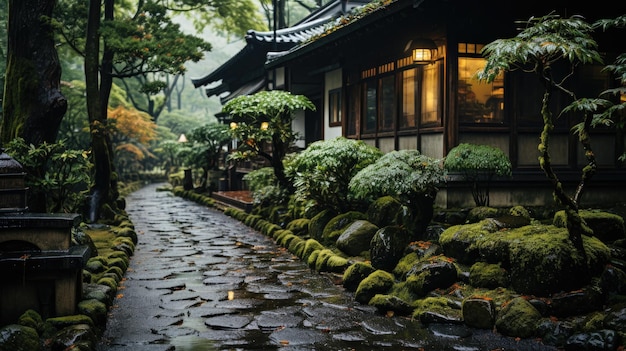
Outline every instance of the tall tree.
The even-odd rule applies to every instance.
[[[0,138],[3,145],[20,136],[27,144],[40,145],[45,142],[54,143],[63,116],[67,108],[67,102],[60,90],[60,66],[55,46],[53,31],[50,21],[56,1],[52,0],[9,0],[9,7],[7,63],[3,107],[3,116],[0,128]],[[41,199],[31,199],[29,204],[32,211],[45,212],[45,201]]]
[[[179,25],[171,21],[172,10],[209,9],[213,16],[204,17],[206,22],[212,19],[230,31],[243,22],[247,24],[252,17],[243,20],[241,14],[224,10],[240,7],[242,3],[248,3],[252,0],[232,2],[187,0],[162,1],[158,0],[143,0],[115,4],[113,0],[91,0],[87,3],[63,0],[58,16],[65,42],[84,57],[87,106],[92,138],[92,152],[95,166],[94,185],[91,192],[89,219],[94,221],[115,213],[118,194],[113,158],[110,129],[107,125],[107,111],[113,78],[126,79],[134,77],[151,75],[158,78],[168,74],[181,74],[185,71],[184,62],[201,60],[204,52],[210,50],[210,44],[199,38],[182,32]],[[165,87],[159,79],[147,81],[140,87],[143,91],[155,93]],[[113,211],[101,211],[106,203]],[[222,12],[232,17],[223,17]]]

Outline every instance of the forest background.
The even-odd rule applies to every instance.
[[[2,146],[17,153],[31,177],[35,176],[39,193],[29,194],[29,206],[38,211],[82,212],[77,208],[86,205],[52,190],[66,184],[91,199],[90,219],[94,221],[102,216],[102,205],[115,207],[117,183],[138,172],[180,166],[184,160],[173,153],[181,146],[177,141],[181,135],[190,135],[199,128],[217,123],[215,115],[223,109],[218,97],[207,98],[203,88],[194,88],[190,80],[204,76],[217,68],[245,46],[245,35],[248,30],[266,31],[291,26],[330,0],[219,0],[207,1],[185,0],[129,0],[125,1],[97,0],[82,2],[47,0],[43,2],[0,0],[0,85],[2,100]],[[29,127],[28,116],[18,116],[26,109],[15,107],[16,78],[10,72],[22,72],[10,64],[20,64],[23,59],[11,59],[11,51],[18,52],[17,47],[44,47],[47,42],[33,43],[43,36],[27,34],[34,27],[51,27],[54,38],[53,43],[61,70],[59,91],[67,101],[67,109],[59,117],[59,125],[42,126],[44,137],[23,130]],[[56,178],[65,171],[65,180],[45,179],[53,167]],[[48,110],[45,123],[49,123],[52,113]],[[44,134],[50,131],[59,130],[51,137]],[[20,121],[13,127],[16,118],[24,118],[26,122]],[[91,27],[96,21],[99,27]],[[94,176],[87,180],[88,173]]]

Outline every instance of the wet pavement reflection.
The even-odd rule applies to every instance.
[[[517,340],[500,336],[490,331],[475,330],[459,325],[423,325],[409,318],[380,315],[373,308],[354,302],[352,294],[344,290],[333,276],[319,274],[309,269],[307,265],[268,238],[215,209],[207,208],[157,189],[164,184],[152,184],[127,197],[127,210],[138,234],[139,242],[109,318],[98,351],[145,350],[155,351],[264,350],[448,350],[471,351],[494,350],[555,350],[532,340]]]

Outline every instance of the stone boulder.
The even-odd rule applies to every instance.
[[[542,317],[532,304],[522,297],[516,297],[504,305],[497,315],[495,325],[498,332],[504,335],[513,337],[528,338],[535,336],[538,324],[541,322]]]
[[[412,292],[420,296],[424,296],[431,291],[441,288],[446,288],[454,284],[458,279],[457,269],[452,260],[444,256],[436,256],[419,261],[406,273],[406,281],[409,288]]]
[[[345,271],[343,277],[343,287],[349,291],[356,291],[356,290],[363,279],[364,279],[374,272],[376,269],[369,264],[364,262],[356,262],[348,267]]]
[[[474,328],[483,329],[492,329],[495,323],[496,317],[496,307],[493,299],[482,297],[470,297],[463,300],[462,307],[462,311],[463,319],[466,325]]]
[[[579,214],[587,226],[593,231],[593,235],[600,239],[602,241],[607,243],[626,238],[626,230],[623,218],[618,215],[606,212],[595,210],[580,210]],[[565,211],[559,211],[554,215],[553,224],[559,227],[566,227],[566,218]]]
[[[356,220],[344,230],[337,240],[336,245],[338,249],[351,256],[357,256],[364,252],[370,250],[370,243],[376,232],[380,228],[366,220]]]
[[[379,198],[370,205],[366,213],[369,221],[379,227],[383,227],[393,225],[398,225],[402,223],[401,215],[402,213],[402,204],[397,200],[391,196],[384,196]]]
[[[392,287],[394,283],[394,276],[390,273],[383,270],[376,270],[360,282],[355,293],[355,300],[360,303],[364,304],[368,304],[371,299],[377,294],[386,294]]]
[[[459,263],[470,264],[479,261],[500,265],[509,272],[511,287],[520,293],[544,296],[561,291],[576,290],[588,284],[592,274],[599,274],[610,258],[610,249],[595,237],[583,236],[583,244],[587,257],[586,261],[571,243],[567,230],[550,225],[534,224],[517,228],[501,228],[491,219],[486,219],[477,223],[453,226],[442,233],[439,241],[445,255],[455,258]]]
[[[40,351],[40,342],[38,332],[33,328],[15,324],[11,324],[0,328],[0,350],[23,351]]]
[[[404,228],[397,226],[389,226],[380,229],[376,232],[370,243],[370,258],[373,267],[384,270],[392,271],[401,258],[404,256],[405,250],[410,240],[410,235]]]
[[[361,212],[357,211],[351,211],[338,215],[334,217],[328,222],[324,228],[320,242],[325,245],[335,245],[338,238],[343,232],[347,227],[357,220],[367,220],[366,215]]]

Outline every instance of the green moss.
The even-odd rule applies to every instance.
[[[107,306],[102,302],[95,299],[90,299],[88,300],[83,300],[78,303],[78,312],[83,315],[89,316],[95,325],[104,326],[106,322],[107,314]]]
[[[288,247],[288,251],[297,256],[301,258],[301,256],[305,246],[305,240],[299,237],[294,237],[296,238],[292,239]]]
[[[92,319],[88,316],[81,314],[75,314],[77,315],[62,316],[58,317],[54,317],[46,319],[45,323],[53,327],[54,329],[59,330],[69,326],[81,324],[86,324],[92,327],[94,326]]]
[[[2,327],[0,327],[0,349],[8,351],[20,351],[41,350],[39,333],[33,328],[28,326],[14,324],[10,324]]]
[[[543,316],[536,310],[534,306],[525,299],[521,297],[516,297],[507,303],[498,314],[495,324],[497,331],[507,336],[525,338],[533,337],[537,331],[537,326]]]
[[[113,291],[116,291],[118,286],[116,281],[115,280],[115,279],[108,277],[103,277],[98,280],[97,283],[98,284],[109,286]]]
[[[381,270],[376,270],[360,282],[355,293],[355,300],[363,304],[368,304],[371,298],[378,294],[385,294],[391,289],[394,283],[394,277],[391,273]]]
[[[468,223],[473,223],[481,221],[487,218],[494,218],[500,215],[502,213],[496,208],[489,207],[485,206],[479,206],[471,209],[468,214],[467,219]]]
[[[509,215],[518,217],[522,217],[528,220],[531,220],[531,216],[529,212],[525,207],[521,206],[515,206],[511,208],[510,208],[508,212]]]
[[[326,262],[326,270],[330,272],[336,273],[340,273],[344,272],[347,267],[348,267],[350,263],[347,259],[336,254],[331,255]]]
[[[312,218],[309,224],[309,233],[312,239],[321,240],[323,233],[324,229],[330,220],[335,217],[336,214],[330,210],[327,209],[320,212]]]
[[[334,255],[333,251],[329,249],[325,249],[320,251],[316,259],[315,266],[315,270],[318,272],[322,272],[326,271],[326,264],[329,258],[333,255]]]
[[[474,286],[492,289],[499,287],[504,287],[508,286],[509,279],[508,278],[508,273],[498,264],[491,264],[484,262],[476,262],[470,269],[470,283]]]
[[[19,318],[17,324],[28,327],[32,328],[38,331],[42,329],[43,322],[42,318],[39,313],[31,309],[26,310]]]
[[[413,318],[424,322],[424,315],[427,313],[432,313],[444,316],[453,316],[461,320],[462,312],[458,304],[445,297],[427,297],[422,299],[416,300],[412,303],[414,309],[412,315]]]
[[[307,264],[310,269],[315,269],[317,261],[319,255],[322,250],[317,249],[310,253],[307,258]]]
[[[343,277],[343,287],[350,291],[355,291],[362,280],[364,279],[375,271],[375,268],[372,267],[371,264],[363,262],[356,262],[348,267],[345,271]]]
[[[346,228],[356,220],[367,220],[366,215],[361,212],[355,211],[350,211],[345,213],[338,215],[332,218],[324,228],[322,235],[321,242],[325,244],[334,244],[345,228]]]
[[[419,261],[420,257],[416,252],[412,252],[402,257],[396,266],[393,270],[393,274],[398,277],[405,277],[407,272],[412,268],[415,263]]]
[[[379,227],[384,227],[384,226],[401,224],[401,217],[400,219],[402,205],[400,202],[391,196],[383,196],[374,201],[368,208],[367,213],[368,220]]]
[[[317,240],[313,239],[308,239],[305,244],[305,246],[304,250],[302,254],[302,259],[306,260],[307,259],[308,259],[312,252],[317,251],[315,250],[320,250],[324,249],[324,246],[320,244]]]
[[[300,219],[295,219],[288,223],[286,227],[286,229],[290,230],[295,234],[301,236],[305,236],[309,235],[309,224],[312,220],[305,218],[298,218]]]
[[[284,234],[279,238],[278,243],[280,245],[283,247],[289,247],[290,242],[296,238],[300,238],[288,230],[286,230]]]

